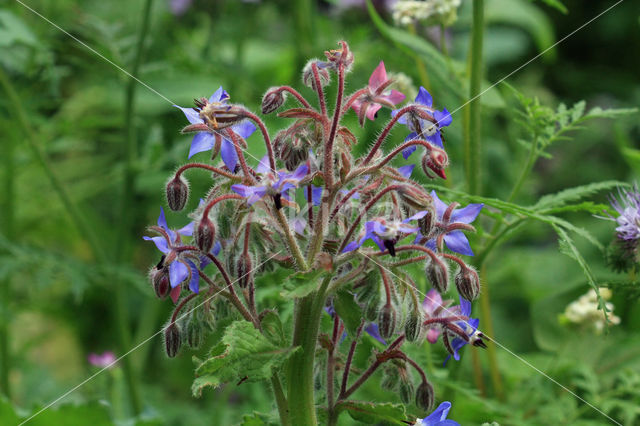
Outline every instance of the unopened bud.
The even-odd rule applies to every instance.
[[[447,292],[449,288],[449,272],[448,263],[439,257],[433,258],[430,257],[427,263],[425,270],[426,275],[435,290],[436,289],[441,295]]]
[[[202,342],[203,332],[201,327],[199,323],[196,318],[192,318],[189,322],[187,328],[187,342],[190,347],[194,349],[198,348]]]
[[[402,184],[398,192],[403,203],[409,207],[419,211],[429,210],[433,209],[433,199],[430,194],[425,191],[420,187],[408,184]]]
[[[345,70],[349,70],[354,62],[354,55],[350,50],[348,44],[344,41],[340,41],[339,43],[341,47],[338,49],[333,50],[325,51],[325,55],[328,59],[329,63],[336,67],[341,64],[345,66]]]
[[[172,358],[176,356],[180,348],[181,344],[181,338],[180,331],[178,325],[173,321],[165,331],[165,349],[168,356]]]
[[[405,336],[407,341],[412,342],[418,341],[422,333],[422,317],[421,312],[411,311],[407,319],[405,326]]]
[[[410,404],[413,399],[415,395],[414,390],[414,386],[409,376],[408,371],[407,373],[405,369],[405,373],[400,375],[401,379],[399,383],[399,394],[401,401],[405,404]]]
[[[474,268],[468,266],[466,267],[462,267],[455,276],[455,283],[458,293],[464,298],[469,301],[473,301],[479,296],[480,290],[480,282],[478,274]]]
[[[420,234],[425,237],[428,237],[433,229],[435,224],[434,218],[435,216],[432,210],[429,209],[427,214],[423,217],[417,220],[420,230]]]
[[[429,170],[433,171],[437,175],[443,179],[447,179],[444,170],[448,164],[448,159],[447,155],[444,150],[440,149],[436,147],[432,147],[432,149],[425,154],[422,158],[421,164],[424,172],[430,178],[435,178],[431,174]]]
[[[153,287],[155,293],[158,298],[163,299],[167,297],[171,289],[169,277],[168,268],[164,267],[159,268],[155,267],[150,271],[151,279]]]
[[[377,271],[372,271],[365,276],[360,282],[360,285],[357,290],[356,297],[356,301],[359,303],[366,303],[375,297],[379,298],[380,282],[380,278]]]
[[[416,406],[429,413],[433,408],[435,401],[435,394],[433,386],[427,381],[423,381],[420,385],[416,390],[415,399]]]
[[[251,255],[242,253],[238,258],[236,265],[236,272],[239,286],[242,288],[247,288],[253,284],[253,269]]]
[[[268,114],[274,111],[284,104],[286,99],[286,95],[284,91],[276,87],[277,88],[272,88],[267,91],[263,98],[261,107],[263,114]]]
[[[166,186],[166,197],[169,208],[174,211],[180,211],[185,207],[189,194],[189,190],[188,183],[184,176],[180,175],[169,180]]]
[[[212,222],[207,216],[203,216],[198,225],[196,229],[195,236],[195,240],[198,247],[201,251],[205,253],[209,253],[213,246],[215,238],[215,227]]]
[[[380,297],[378,293],[370,299],[368,303],[364,312],[364,316],[367,321],[375,321],[378,317],[380,301]]]
[[[320,83],[321,87],[327,86],[330,82],[330,75],[327,68],[325,64],[327,64],[316,59],[312,59],[304,66],[303,71],[302,79],[304,85],[313,89],[316,90],[315,85],[315,78],[313,70],[313,64],[315,63],[317,66],[317,70]]]
[[[385,304],[380,311],[378,317],[378,324],[380,336],[384,339],[388,339],[393,336],[396,328],[397,320],[397,315],[396,311],[391,304]]]
[[[399,375],[397,367],[391,363],[385,365],[383,372],[383,377],[381,381],[381,387],[386,390],[390,391],[394,391],[398,385],[399,379]]]

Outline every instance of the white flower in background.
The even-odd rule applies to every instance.
[[[406,74],[402,72],[388,72],[388,78],[394,81],[394,88],[395,88],[402,93],[405,94],[406,98],[414,98],[419,93],[415,86],[411,77]]]
[[[429,20],[431,24],[441,24],[445,26],[449,26],[453,24],[457,18],[457,8],[461,5],[461,0],[426,0],[422,1],[406,0],[402,0],[395,3],[392,8],[392,15],[395,22],[399,25],[406,26],[418,21],[425,21]]]
[[[592,288],[589,292],[581,296],[578,300],[574,301],[568,305],[562,317],[565,320],[572,323],[593,327],[596,333],[600,333],[604,328],[606,324],[605,319],[604,312],[598,309],[598,300],[595,292]],[[616,325],[620,323],[620,318],[613,314],[614,305],[606,301],[605,305],[608,311],[608,317],[611,325]],[[600,288],[600,295],[605,300],[609,300],[612,294],[610,289],[606,288]]]

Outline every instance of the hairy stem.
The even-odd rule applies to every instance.
[[[483,45],[484,23],[484,0],[473,0],[473,19],[471,41],[470,91],[469,112],[469,127],[465,141],[465,163],[467,166],[467,185],[471,194],[481,194],[481,109],[480,96],[483,73]]]

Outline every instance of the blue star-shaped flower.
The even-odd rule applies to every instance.
[[[370,239],[377,244],[381,251],[390,250],[389,244],[384,243],[388,241],[395,240],[400,234],[412,234],[418,232],[418,227],[410,225],[409,222],[420,219],[427,215],[428,211],[421,211],[408,218],[401,221],[394,221],[388,222],[382,218],[376,218],[365,223],[365,233],[357,240],[351,242],[344,247],[341,253],[349,252],[355,250],[363,245],[365,241]]]
[[[188,158],[200,152],[211,150],[214,146],[216,137],[214,131],[199,131],[193,138]],[[232,141],[223,136],[220,148],[221,158],[228,169],[233,173],[238,162],[238,156]],[[249,137],[256,129],[255,125],[248,121],[243,121],[231,127],[232,131],[245,139]],[[198,111],[193,108],[185,108],[175,105],[173,105],[183,112],[190,124],[205,124]],[[208,103],[215,104],[225,105],[229,97],[228,93],[221,87],[208,99]]]
[[[427,417],[423,419],[417,419],[415,426],[461,426],[456,422],[447,418],[449,412],[451,408],[451,403],[447,401],[444,401]]]

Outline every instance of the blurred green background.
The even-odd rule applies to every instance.
[[[159,261],[154,246],[141,240],[147,225],[154,224],[163,201],[164,182],[175,168],[186,161],[191,137],[178,134],[185,118],[172,104],[189,106],[193,98],[211,95],[222,84],[233,100],[258,112],[263,92],[272,85],[290,84],[312,100],[312,90],[302,87],[300,70],[309,57],[321,57],[341,39],[348,40],[357,60],[347,83],[348,92],[363,86],[381,59],[389,72],[401,72],[413,81],[414,89],[427,83],[437,106],[455,110],[466,101],[450,89],[458,83],[427,55],[411,53],[379,32],[362,1],[194,1],[180,14],[166,0],[117,2],[28,0],[24,3],[125,70],[135,74],[154,91],[132,81],[130,77],[17,2],[0,3],[0,115],[1,199],[0,277],[3,323],[7,327],[10,401],[0,402],[0,423],[9,424],[32,413],[98,370],[87,363],[87,354],[110,350],[121,356],[119,330],[124,330],[131,347],[157,332],[170,315],[172,302],[155,300],[144,271]],[[589,289],[583,273],[571,259],[559,253],[555,233],[548,227],[533,223],[487,259],[495,339],[624,424],[640,424],[640,314],[634,293],[614,292],[612,301],[622,322],[605,335],[561,326],[557,318],[569,303]],[[243,414],[272,411],[269,387],[260,383],[233,384],[192,399],[193,366],[189,350],[170,360],[165,356],[161,337],[156,337],[129,355],[130,366],[122,364],[93,379],[33,420],[33,424],[240,424]],[[640,105],[640,3],[627,0],[508,79],[510,86],[552,108],[585,100],[588,107],[626,108]],[[440,369],[445,350],[414,350],[416,358],[428,364],[439,397],[449,397],[455,405],[450,417],[463,424],[605,424],[607,420],[503,350],[497,349],[504,390],[480,389],[472,377],[472,348],[467,348],[461,363]],[[551,148],[552,158],[540,160],[516,201],[531,205],[543,194],[603,180],[634,181],[640,171],[640,130],[637,113],[613,120],[595,120]],[[613,2],[565,0],[566,13],[552,6],[555,1],[486,0],[485,57],[487,80],[497,81],[605,9]],[[485,196],[505,199],[522,166],[526,152],[517,142],[523,132],[515,119],[516,98],[509,88],[500,84],[488,94],[483,114],[483,183]],[[450,60],[463,65],[468,55],[472,2],[463,1],[456,24],[447,32]],[[458,111],[447,134],[447,150],[451,163],[447,185],[459,189],[465,184],[462,163],[462,111]],[[613,236],[614,224],[583,213],[565,215],[567,220],[590,230],[606,246]],[[602,283],[622,279],[607,269],[601,251],[576,240],[593,271]],[[362,152],[385,121],[381,118],[360,129],[353,113],[345,121],[359,139],[358,151]],[[134,419],[123,370],[130,367],[141,388],[142,414]],[[390,399],[374,381],[360,391],[358,398]],[[191,180],[196,191],[205,191],[206,175],[193,173]],[[251,154],[260,158],[263,148],[255,136],[249,140]],[[183,214],[168,214],[170,226],[182,226],[187,220]],[[272,116],[264,118],[272,133],[286,125]],[[375,2],[381,16],[393,26],[384,2]],[[418,269],[414,278],[426,290],[426,281]],[[606,204],[606,192],[593,199]],[[428,28],[417,28],[420,35],[432,34]],[[404,136],[397,131],[392,140],[399,143]],[[475,360],[485,367],[485,352]]]

